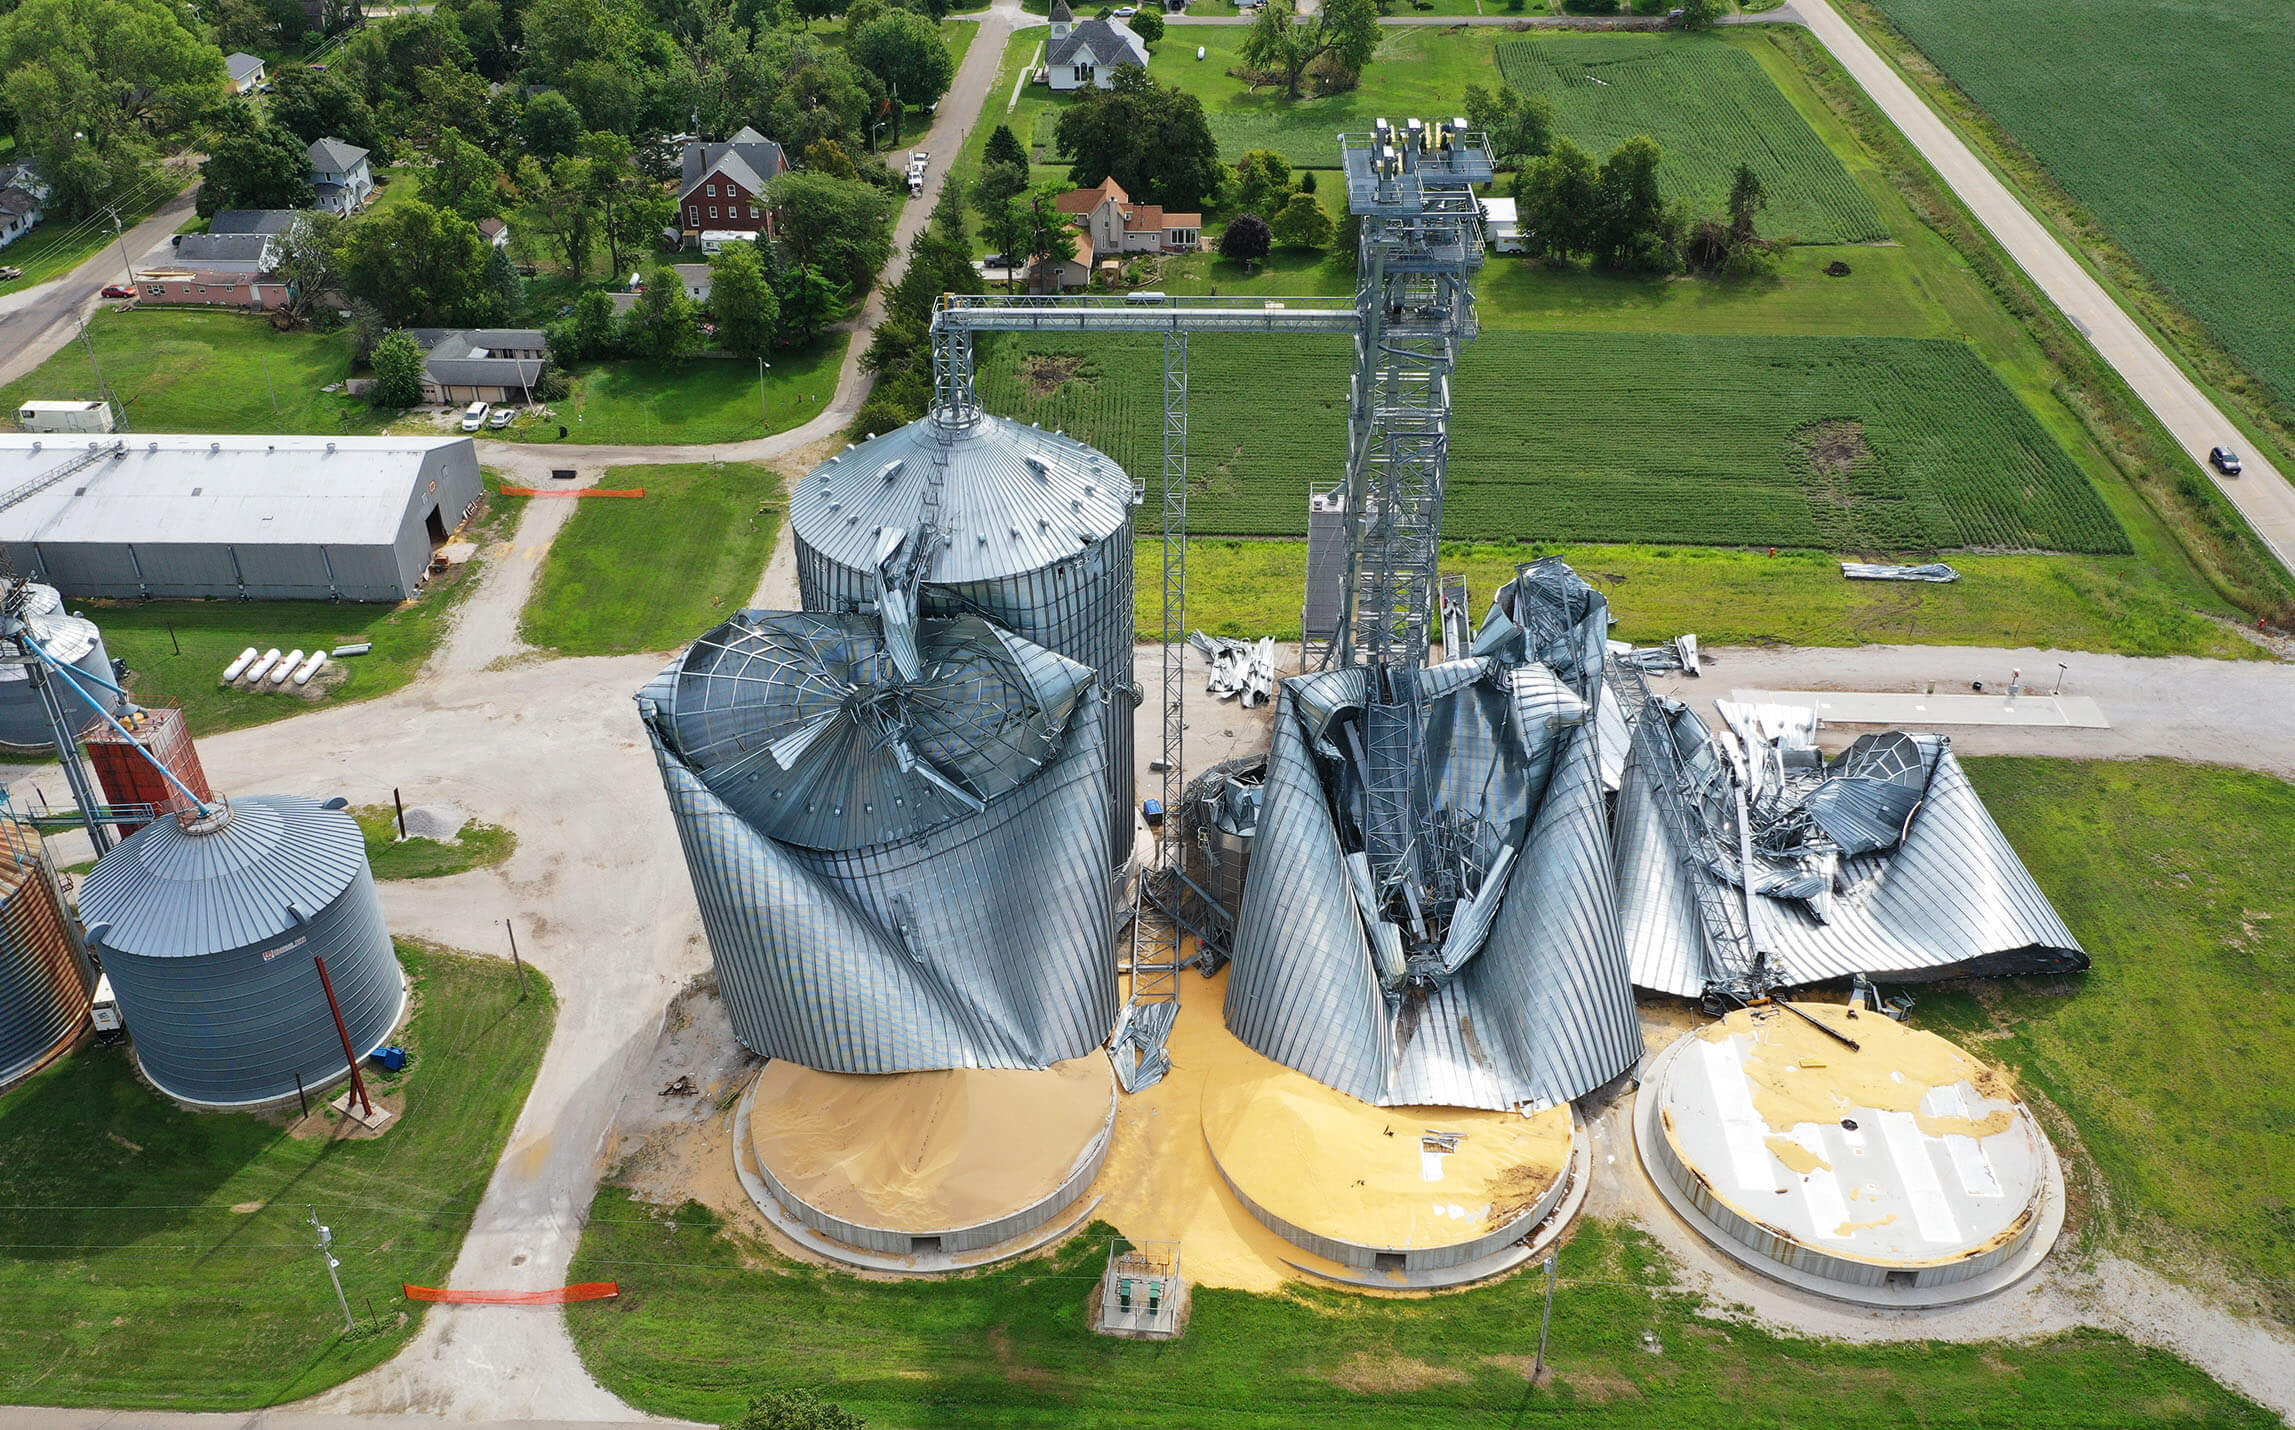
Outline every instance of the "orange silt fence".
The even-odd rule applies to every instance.
[[[476,1305],[552,1305],[613,1298],[619,1295],[618,1282],[575,1283],[558,1289],[535,1291],[487,1291],[434,1288],[401,1283],[403,1291],[408,1301]]]
[[[597,488],[575,489],[542,489],[527,487],[505,487],[500,489],[504,495],[526,497],[603,498],[619,498],[637,499],[646,496],[646,489],[601,489]]]

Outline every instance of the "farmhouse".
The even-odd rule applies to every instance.
[[[368,158],[370,152],[334,137],[323,137],[310,145],[308,150],[318,207],[346,217],[367,201],[375,189]]]
[[[507,249],[510,235],[508,224],[498,216],[480,219],[476,226],[492,247],[496,249]]]
[[[418,593],[435,548],[445,542],[483,494],[474,445],[468,438],[237,436],[135,436],[99,439],[106,452],[98,461],[0,511],[0,548],[18,571],[78,598],[171,598],[404,600]],[[0,479],[14,488],[87,452],[90,438],[0,434]]]
[[[1112,89],[1115,70],[1122,65],[1148,66],[1149,58],[1145,44],[1121,19],[1076,21],[1066,0],[1056,0],[1051,11],[1051,33],[1043,79],[1054,91],[1071,91],[1089,87]]]
[[[702,247],[705,234],[723,242],[728,237],[752,239],[774,231],[762,197],[767,183],[790,167],[781,146],[746,125],[725,143],[689,142],[684,146],[679,203],[679,229],[685,243]]]
[[[0,248],[5,248],[27,233],[42,220],[44,202],[51,191],[30,163],[18,163],[11,165],[0,165]]]
[[[1133,253],[1191,251],[1200,246],[1202,215],[1197,212],[1168,212],[1160,206],[1134,203],[1120,184],[1110,177],[1094,188],[1068,191],[1056,200],[1056,207],[1089,235],[1093,251],[1103,256]]]

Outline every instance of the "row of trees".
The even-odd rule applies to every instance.
[[[1600,266],[1631,272],[1749,272],[1765,267],[1785,245],[1761,237],[1756,226],[1767,199],[1761,182],[1748,166],[1738,165],[1725,215],[1693,218],[1663,200],[1658,179],[1663,153],[1654,139],[1637,135],[1599,163],[1569,139],[1555,140],[1549,152],[1523,165],[1514,182],[1518,218],[1526,252],[1556,262],[1585,257]]]

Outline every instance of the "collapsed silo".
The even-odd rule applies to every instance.
[[[362,1058],[387,1040],[405,1008],[406,991],[358,826],[349,813],[294,796],[249,796],[159,819],[113,849],[84,880],[79,897],[89,944],[110,979],[143,1072],[158,1089],[183,1102],[212,1107],[246,1106],[295,1097],[299,1087],[318,1088],[347,1072],[342,1039],[316,962],[321,957],[355,1055]]]
[[[1121,867],[1133,853],[1133,710],[1141,697],[1132,671],[1135,624],[1131,480],[1113,459],[1074,438],[981,413],[959,423],[928,417],[850,448],[809,473],[789,501],[803,608],[813,611],[850,612],[873,610],[888,582],[915,582],[918,612],[925,616],[977,615],[1097,673],[1107,755],[1109,864]]]
[[[37,1069],[69,1046],[87,1026],[93,977],[86,957],[75,941],[56,877],[36,830],[15,820],[0,804],[0,1088]]]
[[[124,702],[107,687],[118,684],[100,631],[93,622],[64,611],[62,598],[54,588],[34,582],[25,582],[23,618],[33,640],[56,662],[71,668],[87,694],[83,695],[68,681],[51,675],[56,697],[62,702],[67,730],[75,732],[95,718],[99,712],[116,714]],[[50,747],[53,741],[52,724],[41,697],[14,642],[0,643],[0,744],[22,748]]]
[[[956,1068],[1040,1069],[1093,1052],[1107,1035],[1117,1005],[1104,854],[1108,754],[1102,696],[1090,670],[974,616],[897,621],[877,614],[747,611],[709,632],[638,694],[640,712],[656,750],[734,1033],[748,1049],[828,1073],[885,1074]]]

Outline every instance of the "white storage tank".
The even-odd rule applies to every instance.
[[[810,611],[849,612],[874,607],[886,533],[910,534],[930,518],[942,539],[923,574],[918,613],[925,616],[978,615],[1037,645],[1090,667],[1097,674],[1107,735],[1111,867],[1126,864],[1133,851],[1133,712],[1141,697],[1132,672],[1135,629],[1131,480],[1114,460],[1079,440],[981,413],[959,423],[928,416],[857,445],[809,472],[789,501],[803,608]]]
[[[315,961],[322,956],[355,1054],[361,1058],[388,1040],[406,1005],[406,991],[358,827],[348,812],[294,796],[250,796],[159,819],[114,848],[85,879],[79,897],[89,945],[109,978],[144,1073],[162,1092],[189,1104],[232,1107],[271,1103],[319,1088],[347,1074],[343,1044]]]
[[[99,708],[116,716],[125,703],[106,686],[117,683],[100,629],[91,621],[65,612],[61,596],[54,588],[34,582],[25,584],[25,618],[33,637],[56,661],[75,668],[75,676],[86,691],[85,697],[62,678],[53,677],[70,729],[77,731],[95,718]],[[21,656],[12,642],[0,642],[0,744],[22,748],[51,748],[53,730],[40,696],[30,679]]]

